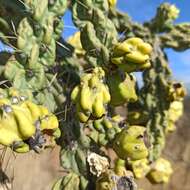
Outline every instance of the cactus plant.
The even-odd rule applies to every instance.
[[[146,176],[155,183],[168,182],[172,169],[168,162],[160,157],[165,144],[166,135],[175,129],[175,123],[183,112],[182,102],[185,95],[185,90],[182,84],[171,80],[171,74],[165,49],[169,47],[177,51],[184,51],[190,47],[190,23],[174,24],[174,20],[178,17],[179,11],[175,6],[167,3],[161,4],[155,17],[151,20],[143,24],[133,23],[127,14],[118,11],[116,7],[116,0],[74,0],[70,1],[62,0],[0,0],[0,39],[13,50],[9,52],[0,52],[0,72],[2,81],[0,91],[0,143],[18,153],[25,153],[33,150],[38,153],[44,148],[54,146],[56,142],[61,146],[60,157],[60,162],[65,171],[64,176],[53,185],[52,190],[85,190],[89,189],[106,190],[124,189],[128,190],[137,189],[134,178],[141,178]],[[62,17],[67,9],[71,12],[74,25],[80,30],[67,40],[61,37],[63,26]],[[144,86],[140,89],[133,73],[137,71],[143,73]],[[117,160],[112,168],[113,160],[107,152],[111,149],[115,151]],[[127,112],[124,116],[117,112],[117,106],[122,106]],[[122,39],[117,36],[125,31]],[[45,138],[50,139],[49,145]],[[162,165],[166,169],[161,171]]]

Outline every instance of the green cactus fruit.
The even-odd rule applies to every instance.
[[[125,176],[127,172],[126,170],[125,163],[126,165],[126,161],[118,158],[119,159],[116,159],[114,167],[114,172],[119,176]]]
[[[104,117],[102,121],[103,126],[104,124],[105,129],[111,129],[113,127],[112,123],[109,119]]]
[[[108,142],[108,139],[106,138],[106,134],[100,133],[98,136],[98,143],[103,146],[106,146]]]
[[[106,138],[110,141],[111,141],[115,138],[116,132],[117,131],[113,128],[111,128],[107,130],[106,133]]]
[[[148,156],[148,150],[146,146],[145,145],[143,137],[144,137],[145,128],[141,126],[131,126],[127,129],[125,128],[115,137],[113,148],[117,154],[121,159],[127,160],[128,158],[132,160],[137,160],[145,158]]]
[[[21,143],[21,145],[15,148],[13,146],[13,150],[18,153],[25,153],[29,152],[30,149],[28,144],[24,143]]]
[[[148,113],[142,110],[135,110],[133,111],[129,111],[127,114],[127,122],[131,125],[142,125],[146,124],[146,123],[148,120]]]
[[[111,74],[108,78],[108,84],[111,96],[111,101],[110,103],[115,106],[121,105],[127,102],[134,102],[137,100],[137,96],[135,90],[135,84],[136,82],[133,76],[126,73],[122,76],[123,75],[117,72],[112,75]]]
[[[93,121],[93,125],[96,130],[101,133],[105,133],[105,130],[103,125],[102,124],[102,119],[98,119],[100,120],[95,120]]]
[[[124,189],[128,190],[128,189],[132,190],[136,190],[137,188],[137,187],[132,176],[130,175],[120,176],[116,175],[113,171],[109,170],[105,173],[104,173],[97,179],[96,184],[96,190],[119,190]]]

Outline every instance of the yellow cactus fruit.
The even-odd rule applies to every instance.
[[[114,46],[111,59],[112,63],[116,65],[122,70],[126,72],[132,72],[141,70],[149,68],[151,66],[150,61],[150,55],[152,51],[152,48],[150,44],[146,43],[141,39],[136,37],[133,37],[128,39],[123,42],[120,42]]]
[[[58,128],[59,125],[57,117],[55,115],[51,114],[52,115],[46,116],[39,121],[41,121],[41,125],[40,126],[41,130],[50,129],[54,129]]]
[[[153,183],[168,183],[170,177],[173,172],[171,165],[169,161],[163,158],[159,158],[154,164],[151,170],[147,176],[149,180]]]
[[[110,8],[115,7],[117,2],[117,0],[108,0],[108,1]]]
[[[80,122],[84,123],[88,121],[89,117],[89,114],[85,114],[81,108],[79,104],[77,104],[77,116]]]
[[[22,146],[17,147],[19,148],[14,148],[14,151],[18,153],[24,153],[29,152],[30,148],[28,144],[24,143],[23,142]]]
[[[11,105],[11,103],[9,99],[5,98],[1,98],[0,101],[0,106],[7,105]]]
[[[76,102],[79,97],[80,88],[81,87],[77,86],[72,90],[71,95],[71,100],[76,103]]]
[[[106,111],[103,104],[103,94],[104,93],[100,92],[96,95],[96,97],[92,106],[92,113],[94,117],[98,118],[102,117],[105,113]]]
[[[173,20],[176,20],[174,19],[178,18],[180,11],[175,5],[170,5],[170,7],[168,13],[168,17]]]
[[[8,92],[9,96],[19,96],[19,93],[17,89],[13,87],[12,87],[8,89]]]
[[[135,177],[139,179],[145,177],[150,170],[151,168],[149,164],[148,159],[145,158],[143,159],[132,161],[128,161],[128,163],[130,166],[133,172]]]
[[[68,41],[68,43],[72,45],[75,49],[75,53],[79,55],[84,55],[85,53],[85,51],[82,47],[82,45],[80,39],[80,32],[76,32],[73,36],[69,37],[67,41]]]
[[[168,86],[168,97],[170,101],[182,101],[184,97],[185,97],[187,93],[185,88],[183,84],[181,83],[174,83]]]
[[[112,122],[108,119],[104,117],[102,121],[102,123],[106,129],[111,129],[113,127]]]
[[[181,101],[173,101],[170,105],[168,112],[168,124],[165,130],[166,133],[171,132],[173,132],[176,128],[175,123],[183,114],[183,102]]]
[[[119,123],[125,119],[120,115],[118,114],[119,115],[115,115],[112,117],[112,121],[115,122]]]
[[[100,80],[97,75],[93,75],[90,79],[89,81],[89,85],[92,89],[93,88],[99,85],[100,84]]]
[[[176,122],[174,121],[176,121],[182,116],[183,112],[183,102],[179,101],[175,101],[171,103],[169,110],[169,117],[170,121]]]
[[[85,123],[86,122],[90,119],[91,120],[95,120],[102,117],[106,112],[106,104],[110,102],[111,97],[110,95],[108,86],[104,83],[105,78],[105,74],[104,70],[100,67],[97,67],[93,69],[91,73],[86,73],[81,76],[80,84],[74,88],[71,94],[71,98],[72,100],[76,105],[76,111],[77,116],[81,122]]]
[[[32,116],[32,118],[34,122],[40,118],[41,114],[41,110],[38,105],[33,103],[30,101],[26,101],[24,102],[30,111],[30,112]]]
[[[41,116],[44,116],[49,115],[49,112],[47,108],[43,106],[39,105],[39,107],[41,111]]]
[[[33,123],[29,118],[24,111],[17,109],[13,109],[13,113],[16,121],[17,123],[18,128],[21,135],[24,140],[27,139],[35,134],[36,129],[34,125],[33,124]]]
[[[10,146],[14,143],[12,142],[18,141],[22,141],[22,140],[17,133],[14,132],[10,130],[6,129],[6,127],[5,127],[0,124],[0,144],[4,145],[5,146]]]
[[[105,104],[110,102],[111,98],[109,91],[109,89],[106,85],[102,84],[100,84],[100,88],[103,94],[103,101]]]
[[[80,105],[83,110],[92,110],[92,93],[89,87],[85,85],[84,85],[81,90],[80,97]]]
[[[8,130],[13,132],[14,133],[19,137],[21,137],[18,129],[17,123],[14,117],[13,113],[8,113],[10,114],[7,114],[1,117],[1,118],[0,122],[2,126]]]

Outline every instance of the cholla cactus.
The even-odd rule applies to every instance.
[[[175,6],[167,3],[163,4],[158,8],[156,16],[149,22],[142,24],[133,23],[127,15],[116,10],[116,0],[74,0],[70,1],[62,0],[9,0],[5,1],[0,0],[0,37],[3,42],[12,47],[13,51],[0,53],[1,65],[0,69],[1,79],[5,82],[0,89],[0,143],[11,148],[18,153],[25,153],[31,150],[38,152],[44,148],[54,146],[56,137],[61,148],[60,162],[65,171],[65,175],[53,186],[53,190],[85,190],[89,189],[106,190],[136,189],[133,175],[138,179],[146,176],[155,183],[168,182],[172,170],[170,164],[160,157],[165,144],[165,138],[167,134],[175,129],[175,123],[182,114],[183,110],[182,101],[185,95],[185,91],[182,84],[171,81],[171,73],[164,48],[170,47],[178,51],[184,50],[190,47],[189,23],[173,25],[174,20],[178,17],[179,11]],[[80,30],[66,41],[61,38],[63,26],[62,17],[67,8],[72,12],[73,23]],[[136,71],[143,72],[144,85],[140,90],[134,75]],[[115,151],[117,158],[114,168],[112,166],[113,161],[108,153],[108,149]],[[117,105],[127,109],[127,113],[121,115],[117,111]],[[119,34],[125,31],[124,38],[119,40]]]
[[[56,144],[54,140],[60,136],[60,131],[58,127],[58,120],[56,116],[49,112],[47,108],[41,105],[37,105],[29,100],[26,100],[26,97],[18,94],[19,92],[14,89],[9,88],[6,93],[8,96],[1,97],[0,102],[1,113],[0,128],[1,135],[0,136],[0,144],[10,147],[16,152],[21,153],[27,152],[31,149],[35,150],[36,152],[40,152],[40,148],[52,145]],[[48,136],[52,138],[48,139],[50,144],[46,141]]]

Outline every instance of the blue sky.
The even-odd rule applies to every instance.
[[[185,22],[190,22],[190,0],[137,0],[118,0],[117,7],[121,10],[128,13],[131,16],[132,20],[142,23],[145,21],[149,20],[155,15],[156,11],[156,9],[160,3],[167,2],[169,2],[176,5],[180,10],[180,15],[178,19],[177,18],[176,23]],[[166,49],[169,59],[170,63],[170,67],[171,67],[174,74],[175,79],[184,81],[184,83],[189,83],[189,87],[190,85],[190,50],[180,53],[174,51],[170,49]],[[63,33],[63,37],[66,38],[76,32],[76,28],[73,25],[71,20],[71,16],[70,12],[67,12],[63,18],[65,25]]]
[[[126,12],[131,16],[133,20],[141,23],[148,20],[154,16],[156,11],[157,6],[161,3],[166,2],[168,2],[174,4],[180,9],[180,13],[179,17],[176,21],[176,23],[185,22],[190,22],[190,0],[138,0],[119,0],[118,3],[118,8]],[[170,62],[170,66],[174,74],[175,79],[184,81],[184,83],[189,83],[189,87],[190,85],[190,50],[186,50],[185,52],[181,52],[181,53],[173,51],[172,49],[167,49],[166,51]]]
[[[131,16],[132,20],[142,23],[149,20],[155,15],[156,11],[156,9],[159,5],[160,4],[164,2],[168,2],[176,5],[180,10],[180,15],[178,19],[177,18],[176,23],[185,22],[190,22],[190,0],[137,0],[118,0],[117,7],[121,10],[128,13]],[[190,87],[190,50],[188,50],[184,52],[179,53],[169,49],[166,50],[170,62],[170,66],[174,74],[174,78],[178,80],[180,80],[187,84],[188,82]],[[69,36],[73,34],[76,30],[73,25],[71,19],[71,15],[68,11],[64,17],[65,26],[63,34],[63,37],[67,38]]]

